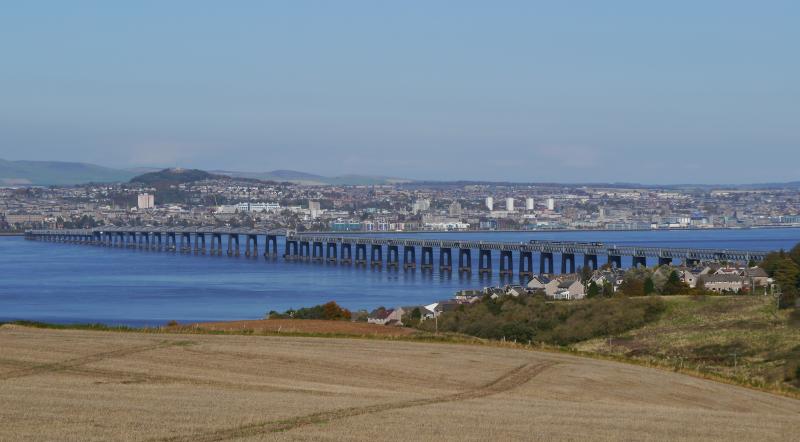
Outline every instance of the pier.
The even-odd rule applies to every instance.
[[[622,267],[623,257],[629,258],[633,266],[666,265],[680,262],[693,266],[701,261],[756,262],[763,260],[768,252],[726,249],[620,246],[594,242],[548,241],[534,240],[527,242],[482,241],[356,236],[348,236],[319,233],[299,233],[284,229],[274,230],[211,228],[158,228],[105,227],[93,229],[54,230],[29,230],[24,233],[28,240],[183,253],[271,258],[292,261],[325,262],[376,268],[431,271],[436,268],[441,273],[449,273],[490,275],[496,271],[502,276],[513,276],[530,277],[534,275],[534,255],[538,255],[538,274],[555,274],[554,261],[559,257],[561,273],[574,273],[580,265],[593,269],[598,269],[599,257],[604,257],[612,267]],[[477,258],[477,269],[473,265],[473,255]],[[493,257],[497,259],[498,268],[493,267]],[[283,250],[279,250],[279,237],[283,245]],[[454,267],[454,255],[458,257]]]

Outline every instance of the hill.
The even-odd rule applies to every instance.
[[[126,181],[135,176],[135,172],[104,167],[91,164],[74,162],[44,161],[9,161],[0,159],[0,185],[12,186],[17,185],[23,186],[30,185],[42,186],[51,185],[72,185],[91,182],[105,183]]]
[[[171,168],[162,170],[155,172],[149,172],[135,177],[130,180],[131,183],[137,183],[157,187],[167,186],[206,180],[228,178],[227,176],[214,174],[201,170],[195,169]]]
[[[463,345],[379,339],[343,339],[275,336],[147,333],[41,329],[7,325],[0,327],[0,416],[0,440],[119,440],[198,441],[233,440],[396,440],[400,434],[414,440],[625,440],[643,438],[651,440],[796,440],[800,401],[667,371],[559,353],[538,352],[494,345]]]
[[[406,179],[381,176],[351,174],[333,177],[330,177],[292,170],[275,170],[267,172],[249,172],[227,171],[220,170],[211,172],[227,175],[232,177],[256,179],[266,181],[288,182],[297,184],[310,185],[377,185],[397,183],[405,183],[411,181]]]

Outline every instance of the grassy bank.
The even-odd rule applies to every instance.
[[[663,297],[667,309],[659,319],[643,326],[611,337],[592,339],[572,344],[568,348],[581,352],[631,360],[635,362],[694,372],[714,378],[726,379],[741,384],[772,390],[800,393],[798,381],[798,367],[800,363],[800,329],[789,310],[776,310],[774,299],[767,297],[722,296],[704,297],[679,297]]]

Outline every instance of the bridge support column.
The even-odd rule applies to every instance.
[[[308,241],[301,241],[303,240],[299,241],[299,259],[304,260],[309,260],[310,258],[311,251],[310,242]]]
[[[589,268],[592,270],[597,270],[598,266],[597,259],[597,255],[587,254],[588,255],[584,255],[584,268]]]
[[[540,274],[554,274],[554,258],[552,252],[542,252],[540,255]]]
[[[395,268],[395,269],[399,268],[399,247],[396,245],[389,245],[387,248],[387,268]]]
[[[324,260],[323,249],[323,243],[321,242],[314,242],[312,245],[312,261],[316,261],[321,262]]]
[[[492,275],[492,257],[491,250],[483,249],[479,249],[479,275]]]
[[[698,267],[701,261],[698,259],[689,258],[685,258],[685,260],[684,260],[687,267]]]
[[[265,258],[270,257],[277,257],[278,253],[278,248],[277,235],[271,235],[267,234],[265,241],[265,247],[264,256]]]
[[[509,250],[500,250],[500,276],[513,276],[513,252]]]
[[[561,258],[561,270],[560,268],[562,274],[569,273],[575,273],[575,255],[571,253],[562,253]]]
[[[421,263],[421,270],[433,270],[433,247],[427,247],[423,246],[421,250],[422,250]]]
[[[191,234],[187,232],[185,232],[181,234],[181,252],[186,253],[192,252],[191,251]]]
[[[622,268],[622,257],[619,255],[609,255],[608,257],[608,261],[609,265],[613,268],[619,269]]]
[[[367,262],[367,257],[366,244],[356,244],[355,251],[355,265],[362,265],[366,266]]]
[[[471,249],[467,248],[459,248],[459,266],[458,270],[460,274],[461,273],[471,274],[472,270],[471,255]]]
[[[250,256],[254,257],[259,257],[258,248],[258,235],[247,235],[246,244],[246,254],[249,258]],[[250,247],[250,243],[252,240],[252,253]]]
[[[416,250],[414,246],[404,246],[404,269],[416,269]]]
[[[227,246],[228,246],[227,252],[228,256],[239,256],[240,252],[239,235],[237,234],[228,234],[228,242]]]
[[[202,254],[206,254],[206,243],[205,239],[206,237],[204,233],[196,233],[195,238],[195,248]]]
[[[337,243],[333,242],[327,242],[326,247],[326,251],[327,261],[333,263],[337,262]]]
[[[346,264],[353,264],[352,248],[352,244],[348,243],[341,243],[341,263]]]
[[[285,243],[284,259],[289,260],[296,260],[299,254],[299,249],[298,242],[294,240],[289,240],[287,239]]]
[[[520,277],[529,279],[533,277],[533,253],[529,251],[520,251],[519,273]]]
[[[382,246],[378,244],[372,244],[370,252],[370,267],[376,267],[381,268],[383,267],[382,250]]]
[[[659,257],[658,261],[658,265],[661,266],[670,266],[672,263],[672,258],[666,257]]]
[[[632,260],[633,267],[636,268],[641,266],[642,267],[647,267],[646,257],[644,256],[634,256]]]
[[[439,251],[439,272],[452,272],[452,248],[447,248],[441,247]]]

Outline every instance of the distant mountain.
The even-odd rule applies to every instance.
[[[130,180],[131,183],[138,183],[150,186],[160,187],[213,179],[228,178],[227,176],[210,173],[202,170],[195,169],[171,168],[162,170],[155,172],[149,172],[135,177]]]
[[[266,172],[245,172],[216,170],[211,172],[222,174],[233,177],[257,179],[267,181],[289,182],[297,184],[314,185],[374,185],[411,182],[411,180],[381,176],[361,175],[346,175],[330,177],[292,170],[277,170]]]
[[[0,159],[0,185],[12,186],[17,185],[23,186],[30,185],[44,186],[49,185],[71,185],[92,182],[117,182],[126,181],[135,176],[136,173],[129,171],[109,168],[85,163],[50,161],[9,161]]]

